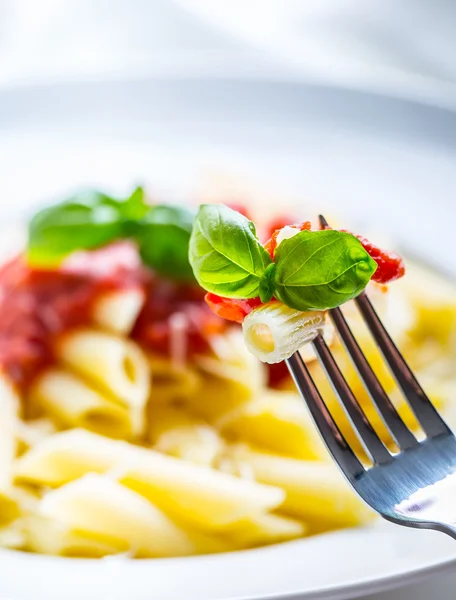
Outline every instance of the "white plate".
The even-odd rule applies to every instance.
[[[348,221],[389,233],[414,252],[437,263],[444,270],[456,274],[453,225],[456,221],[456,179],[453,172],[456,156],[456,115],[450,111],[384,97],[321,87],[227,81],[171,81],[91,84],[53,88],[13,89],[0,93],[0,220],[10,223],[29,210],[31,205],[82,183],[107,185],[111,188],[123,188],[137,181],[149,181],[155,191],[189,199],[195,194],[203,173],[214,169],[245,178],[262,189],[255,202],[268,204],[273,196],[278,204],[310,202],[335,214],[347,215]],[[133,562],[114,558],[97,561],[59,559],[2,551],[0,555],[0,596],[17,600],[71,600],[107,598],[115,600],[237,600],[301,598],[341,599],[402,585],[456,564],[455,542],[439,533],[410,531],[380,522],[373,529],[344,531],[257,550],[215,556]]]

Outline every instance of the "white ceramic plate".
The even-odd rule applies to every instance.
[[[148,181],[156,193],[188,198],[195,196],[203,174],[215,170],[240,177],[263,191],[255,197],[257,204],[310,203],[332,213],[346,215],[349,222],[392,234],[403,246],[456,275],[453,226],[456,221],[456,179],[453,172],[456,156],[456,115],[450,111],[384,97],[321,87],[221,81],[169,81],[118,83],[7,90],[0,94],[0,220],[11,223],[30,210],[31,205],[82,184],[97,184],[121,189],[138,181]],[[341,599],[399,586],[456,564],[455,542],[439,533],[407,530],[379,522],[374,528],[344,531],[257,550],[214,556],[134,562],[117,558],[92,561],[51,558],[0,551],[0,597],[22,600],[71,600],[107,598],[115,600],[234,600],[310,598]]]

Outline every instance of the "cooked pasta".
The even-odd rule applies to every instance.
[[[274,514],[266,514],[242,520],[232,525],[227,535],[235,543],[242,547],[248,547],[275,542],[283,541],[304,536],[307,530],[306,526],[302,521]]]
[[[129,290],[113,291],[105,293],[94,306],[92,317],[95,323],[103,329],[119,334],[127,335],[133,327],[144,302],[144,292],[140,289],[133,289]]]
[[[15,497],[13,488],[9,487],[4,489],[4,491],[0,491],[0,526],[4,525],[12,521],[17,518],[20,514],[20,510],[19,505]]]
[[[103,332],[89,329],[68,333],[61,339],[58,348],[58,357],[69,367],[111,395],[111,397],[129,409],[133,427],[133,432],[138,435],[144,431],[145,423],[145,406],[150,390],[150,377],[146,357],[136,344],[121,338],[113,336]]]
[[[0,375],[0,491],[8,488],[11,482],[11,472],[16,452],[16,448],[17,442],[16,433],[19,416],[20,399],[4,375]]]
[[[152,388],[149,405],[150,408],[153,412],[157,406],[165,406],[174,402],[188,399],[196,395],[200,388],[202,382],[201,377],[196,369],[190,365],[175,365],[166,357],[153,354],[148,356],[152,380]]]
[[[150,440],[154,449],[167,454],[188,460],[198,464],[213,465],[219,455],[223,452],[225,445],[217,430],[202,420],[194,417],[178,408],[170,406],[165,408],[157,408],[154,412],[149,428]]]
[[[116,441],[81,430],[75,430],[58,434],[36,446],[17,461],[15,474],[17,481],[42,484],[56,487],[92,472],[104,473],[113,470],[120,481],[129,488],[137,490],[157,504],[183,519],[206,528],[224,527],[240,519],[262,511],[276,508],[283,501],[284,493],[278,488],[240,479],[208,467],[195,464],[123,442]]]
[[[136,425],[133,421],[134,417],[129,409],[112,400],[110,396],[104,395],[76,375],[63,369],[52,368],[46,371],[36,379],[30,390],[30,399],[45,410],[48,414],[52,414],[56,420],[66,427],[81,427],[104,434],[111,437],[130,439],[138,431],[133,431]]]
[[[248,401],[262,392],[265,388],[267,380],[267,375],[264,365],[255,359],[247,350],[243,341],[242,334],[238,331],[227,332],[224,336],[216,335],[211,340],[211,348],[213,355],[204,356],[198,355],[195,359],[195,364],[202,379],[202,384],[197,391],[188,398],[187,403],[192,409],[202,417],[212,423],[218,420],[220,415],[230,411]]]
[[[0,269],[0,547],[58,556],[97,558],[113,555],[137,558],[173,557],[238,550],[286,541],[333,529],[369,524],[374,516],[354,494],[333,464],[282,361],[297,346],[328,406],[356,453],[364,460],[363,453],[308,341],[321,332],[377,432],[390,444],[387,432],[323,310],[307,312],[294,310],[275,300],[265,304],[250,296],[220,305],[220,298],[212,298],[213,308],[230,317],[232,324],[214,315],[204,301],[204,292],[195,283],[188,262],[188,245],[158,248],[149,244],[149,238],[117,240],[98,249],[62,256],[40,237],[28,240],[27,257],[19,255]],[[456,345],[456,314],[453,287],[435,300],[418,295],[413,276],[410,290],[403,281],[392,293],[377,285],[371,292],[403,349],[441,408],[445,407],[454,387],[451,381]],[[376,373],[411,428],[419,428],[354,310],[348,304],[346,313]],[[183,207],[141,207],[143,211],[158,211],[148,225],[176,226],[188,243],[190,217]],[[273,258],[278,245],[310,227],[308,222],[274,233],[260,255]],[[445,330],[433,321],[435,311],[445,323]],[[41,264],[51,254],[52,265]]]
[[[63,522],[36,514],[32,514],[20,519],[18,525],[23,549],[43,554],[69,557],[100,558],[121,553],[128,555],[128,543],[117,538],[113,539],[103,536],[75,529]],[[14,529],[10,526],[9,533],[15,533]]]
[[[183,555],[195,553],[194,548],[187,534],[170,520],[167,516],[151,503],[138,494],[122,485],[105,477],[94,474],[88,474],[46,495],[38,506],[39,514],[75,529],[119,545],[117,550],[130,552],[133,556],[144,557]]]
[[[221,417],[218,425],[225,436],[232,439],[247,441],[268,450],[292,457],[313,460],[326,460],[327,452],[300,397],[294,392],[269,390]]]
[[[19,453],[21,454],[25,451],[39,442],[57,432],[57,427],[54,421],[48,417],[42,417],[24,421],[20,419],[17,423],[16,435],[18,441]]]
[[[82,429],[73,429],[68,431],[59,432],[41,441],[16,460],[13,473],[16,481],[32,484],[42,487],[57,487],[74,480],[89,472],[103,473],[122,461],[128,447],[121,442],[116,443],[103,436],[92,434]]]
[[[277,486],[286,491],[286,498],[279,509],[285,513],[309,522],[335,523],[339,525],[348,526],[368,522],[373,519],[373,513],[358,497],[353,494],[351,489],[336,466],[330,463],[324,463],[294,459],[261,452],[242,447],[234,450],[235,461],[245,462],[253,472],[255,478],[264,483]]]
[[[273,301],[254,309],[244,320],[242,326],[246,345],[252,354],[264,362],[271,363],[276,363],[289,358],[296,348],[303,346],[314,339],[325,328],[325,312],[301,312],[288,307],[280,302]]]

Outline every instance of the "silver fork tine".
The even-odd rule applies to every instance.
[[[330,311],[330,315],[346,349],[352,360],[360,376],[369,392],[371,398],[399,449],[403,450],[415,446],[418,442],[414,436],[405,424],[392,403],[363,353],[346,320],[339,307]]]
[[[374,338],[405,396],[423,430],[428,437],[451,433],[448,427],[439,415],[418,382],[380,320],[367,295],[363,292],[355,301]],[[323,215],[319,215],[321,229],[326,229],[330,227]]]
[[[374,463],[379,464],[385,463],[390,461],[392,457],[390,453],[378,436],[357,401],[341,372],[332,354],[321,335],[318,335],[313,342],[314,347],[322,365],[323,366],[335,392],[345,410],[364,446],[366,451]]]
[[[397,381],[422,428],[428,437],[451,433],[448,427],[439,415],[423,390],[380,320],[367,295],[363,293],[355,300],[366,323]]]
[[[307,405],[313,419],[322,437],[330,452],[342,470],[348,478],[354,480],[358,476],[363,473],[364,467],[354,454],[329,412],[299,352],[295,352],[286,362],[289,370],[299,391]]]

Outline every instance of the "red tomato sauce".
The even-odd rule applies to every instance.
[[[205,296],[205,301],[213,313],[226,320],[235,322],[240,324],[251,311],[261,305],[261,301],[260,298],[245,299],[235,299],[225,298],[208,292]]]
[[[133,329],[131,336],[143,347],[151,352],[169,355],[170,349],[170,316],[179,313],[185,317],[186,347],[187,360],[196,354],[206,353],[210,351],[208,336],[226,331],[228,323],[216,315],[212,313],[204,301],[205,291],[196,286],[177,284],[166,280],[156,279],[148,284],[146,291],[146,301]]]
[[[62,334],[76,328],[88,326],[93,323],[92,316],[95,304],[107,292],[125,289],[141,289],[145,292],[146,300],[131,336],[145,347],[156,352],[168,354],[170,350],[169,338],[170,334],[169,317],[177,311],[189,315],[187,332],[188,340],[188,355],[208,350],[207,334],[225,330],[227,325],[221,319],[210,312],[204,301],[204,292],[194,286],[182,286],[159,279],[141,264],[136,248],[130,242],[120,242],[96,251],[76,253],[57,269],[43,269],[30,267],[23,256],[17,256],[0,268],[0,366],[19,390],[24,391],[41,371],[57,361],[54,352],[55,340]]]

